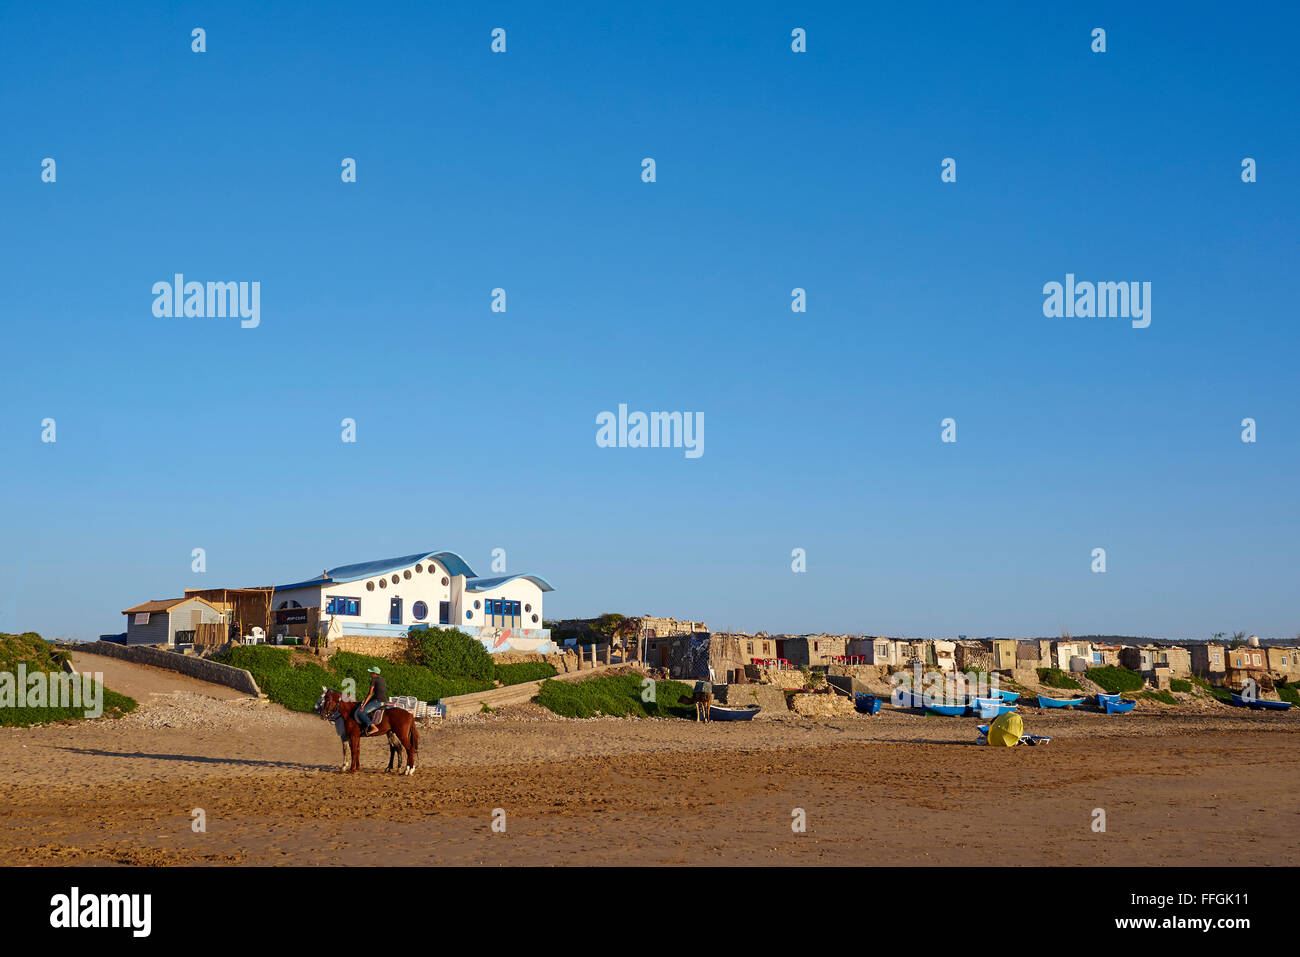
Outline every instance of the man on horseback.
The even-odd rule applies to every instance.
[[[386,682],[376,665],[367,669],[371,676],[367,695],[356,710],[356,720],[363,727],[365,736],[371,736],[379,733],[379,726],[382,721],[382,712],[387,700]],[[380,714],[378,718],[373,717],[376,713]]]

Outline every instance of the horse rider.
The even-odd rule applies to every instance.
[[[367,669],[371,676],[367,695],[356,710],[356,719],[363,727],[365,736],[370,736],[379,733],[379,725],[382,720],[382,710],[388,699],[385,679],[380,675],[380,670],[376,665]],[[377,719],[373,717],[377,712],[381,716]]]

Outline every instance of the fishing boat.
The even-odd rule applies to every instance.
[[[1016,702],[1020,696],[1018,692],[996,689],[991,689],[988,695],[999,697],[1005,702],[1009,703]]]
[[[709,711],[710,721],[747,721],[752,720],[754,716],[760,712],[761,707],[757,705],[738,707],[732,707],[716,705],[711,705]]]
[[[926,704],[925,709],[928,714],[934,714],[944,716],[959,717],[965,714],[967,707],[965,704],[958,704],[954,705],[946,704]]]
[[[1102,693],[1098,693],[1096,696],[1098,706],[1102,707],[1106,699],[1117,701],[1122,699],[1119,693],[1110,694]]]
[[[1123,714],[1132,711],[1136,705],[1136,701],[1127,701],[1119,699],[1117,696],[1113,698],[1109,696],[1099,696],[1105,713],[1110,714]]]
[[[1248,707],[1255,710],[1276,710],[1283,711],[1287,710],[1292,706],[1289,702],[1260,699],[1248,699],[1237,693],[1232,693],[1232,703],[1239,707]]]
[[[968,706],[967,713],[981,718],[988,719],[994,718],[1002,714],[1016,711],[1016,706],[1000,698],[973,698]]]
[[[1054,698],[1039,694],[1037,697],[1039,707],[1044,708],[1073,708],[1083,704],[1085,698],[1062,699]]]
[[[869,715],[875,715],[880,711],[883,705],[883,701],[877,696],[859,692],[854,694],[854,705],[857,712]]]

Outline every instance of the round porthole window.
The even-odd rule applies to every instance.
[[[403,577],[408,580],[410,580],[412,576],[411,570],[407,570],[403,573]]]
[[[449,579],[445,576],[441,579],[441,583],[444,587],[445,586],[449,585]]]
[[[372,592],[375,588],[375,584],[374,581],[369,581],[366,585],[367,590]]]
[[[481,607],[481,603],[479,600],[475,600],[474,604],[474,608],[477,610]]]
[[[531,612],[531,605],[529,604],[525,604],[524,609],[525,612]],[[534,620],[535,622],[536,618],[534,615]]]
[[[396,574],[391,575],[391,580],[394,585],[398,584],[400,581],[400,577]]]
[[[532,624],[533,623],[537,623],[538,621],[538,616],[534,613],[531,617]]]
[[[417,564],[415,567],[415,571],[416,573],[420,573],[424,570],[422,564]]]
[[[381,589],[387,587],[387,579],[380,579],[378,584]]]
[[[471,620],[473,616],[473,612],[467,610],[466,614],[466,618]]]
[[[422,601],[416,601],[412,607],[412,613],[414,618],[419,621],[423,621],[427,616],[428,610],[426,603]]]

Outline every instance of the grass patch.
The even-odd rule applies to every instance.
[[[369,682],[368,666],[378,666],[386,680],[389,696],[413,695],[422,701],[437,701],[444,697],[487,690],[495,686],[490,682],[459,676],[441,676],[420,665],[397,664],[384,659],[339,651],[323,666],[318,658],[294,653],[291,649],[273,646],[234,646],[216,656],[214,660],[250,671],[261,689],[271,700],[295,711],[310,712],[318,699],[322,685],[336,689],[340,688],[342,680],[351,677],[356,683],[356,693],[363,696]]]
[[[642,701],[642,676],[635,674],[595,678],[577,682],[544,681],[534,701],[555,713],[570,718],[588,718],[600,715],[619,717],[694,717],[694,706],[679,705],[678,698],[692,693],[692,686],[676,681],[659,681],[654,684],[655,702]]]
[[[0,633],[0,671],[13,675],[15,698],[15,706],[0,707],[0,727],[21,727],[66,720],[85,720],[88,701],[83,697],[83,707],[17,706],[16,684],[20,665],[27,676],[40,672],[62,681],[64,663],[70,660],[70,652],[53,647],[36,633],[29,632],[20,634]],[[111,691],[100,682],[94,682],[95,690],[90,693],[99,697],[103,717],[116,718],[133,711],[138,707],[138,703],[128,696]],[[46,691],[55,692],[56,686],[47,682]]]
[[[1190,693],[1193,688],[1191,680],[1177,679],[1170,679],[1170,690],[1174,692],[1183,693]]]
[[[1143,686],[1143,679],[1138,673],[1125,668],[1113,666],[1091,668],[1087,673],[1088,679],[1103,688],[1105,692],[1112,694],[1137,691],[1141,690]]]
[[[1162,691],[1147,691],[1138,696],[1144,698],[1170,705],[1176,705],[1177,701],[1170,692]]]
[[[1037,672],[1040,683],[1049,687],[1059,689],[1065,689],[1082,690],[1082,685],[1059,668],[1038,668]]]
[[[1190,680],[1192,684],[1199,688],[1205,693],[1217,700],[1225,704],[1231,704],[1231,691],[1224,687],[1214,687],[1204,678],[1197,676],[1193,676]]]
[[[513,685],[556,676],[558,672],[554,666],[546,662],[521,662],[513,664],[496,665],[496,677],[505,685]]]

